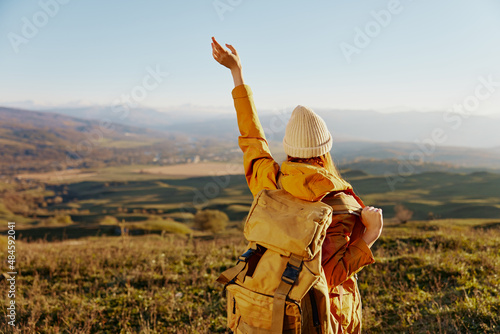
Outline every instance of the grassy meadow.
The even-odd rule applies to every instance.
[[[60,201],[51,203],[43,210],[30,215],[20,216],[2,209],[0,200],[0,220],[17,219],[23,227],[37,227],[44,218],[58,214],[69,214],[74,222],[84,224],[86,228],[101,221],[109,214],[122,221],[146,221],[152,215],[166,218],[181,214],[193,213],[200,209],[215,209],[225,211],[232,221],[241,221],[246,215],[252,201],[252,197],[243,175],[212,175],[192,177],[145,173],[145,166],[125,166],[89,170],[77,176],[67,179],[65,173],[60,180],[51,173],[32,176],[45,184],[45,189],[29,189],[24,192],[37,193],[37,196],[60,197]],[[351,184],[367,205],[375,205],[383,208],[385,217],[393,218],[395,204],[401,204],[413,212],[413,219],[422,220],[433,218],[500,218],[500,174],[487,172],[463,173],[429,172],[400,176],[392,188],[389,185],[392,179],[377,175],[370,175],[360,171],[344,171],[343,175]],[[230,171],[234,169],[234,164],[221,164],[221,170]],[[2,186],[0,179],[0,191]]]
[[[2,332],[35,333],[225,333],[225,302],[221,286],[214,282],[219,273],[234,263],[246,245],[241,233],[235,230],[216,237],[179,237],[172,234],[110,237],[106,236],[53,242],[41,241],[29,243],[19,242],[17,251],[19,271],[16,296],[18,330]],[[446,220],[408,222],[405,226],[388,224],[374,249],[377,262],[359,273],[359,282],[364,308],[364,333],[498,333],[500,322],[500,276],[500,220],[470,220]],[[5,245],[1,245],[0,256],[5,257]],[[5,281],[1,281],[0,287],[5,289]],[[2,308],[2,319],[6,311]]]
[[[39,177],[37,183],[22,184],[24,188],[14,189],[13,183],[0,183],[0,190],[17,196],[0,200],[0,258],[6,259],[6,221],[15,221],[18,240],[16,246],[16,266],[19,272],[16,285],[17,330],[0,326],[1,333],[225,333],[225,302],[221,286],[214,282],[220,272],[233,264],[246,245],[240,228],[253,199],[242,175],[215,175],[191,177],[171,176],[141,172],[141,166],[89,170],[84,176],[56,180]],[[437,172],[408,175],[391,190],[385,177],[370,175],[357,171],[344,171],[344,175],[367,204],[383,207],[386,225],[382,236],[373,247],[376,262],[358,274],[364,309],[364,333],[499,333],[500,323],[500,174],[484,173],[465,174]],[[197,230],[192,218],[198,209],[217,209],[229,215],[230,223],[225,232],[215,235]],[[413,212],[413,218],[403,225],[393,220],[395,204],[401,204]],[[11,203],[36,198],[35,204],[20,206]],[[0,289],[7,290],[7,282],[0,279]],[[7,272],[6,261],[2,261],[1,272]],[[0,316],[5,319],[6,308],[2,308]],[[0,302],[6,300],[3,293]]]

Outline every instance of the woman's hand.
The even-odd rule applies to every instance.
[[[232,70],[241,69],[241,64],[240,59],[237,52],[232,45],[226,44],[230,51],[225,49],[216,41],[214,37],[212,37],[212,54],[215,60],[224,66]]]
[[[238,54],[235,48],[231,45],[225,44],[229,50],[223,48],[212,36],[212,54],[214,59],[222,65],[230,69],[232,74],[235,86],[238,86],[244,83],[242,75],[241,62]]]
[[[383,226],[383,222],[382,209],[376,208],[371,206],[367,206],[362,209],[361,215],[361,222],[365,225],[366,229],[362,237],[362,238],[367,244],[370,248],[379,237],[382,231]]]

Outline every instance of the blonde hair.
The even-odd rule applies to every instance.
[[[329,172],[335,176],[343,180],[342,176],[341,176],[339,171],[334,163],[330,153],[328,152],[323,155],[315,157],[309,158],[300,158],[292,157],[288,155],[287,157],[287,161],[292,162],[305,163],[325,168]]]

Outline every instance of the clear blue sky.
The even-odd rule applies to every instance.
[[[500,1],[494,0],[401,0],[397,10],[383,26],[376,21],[372,13],[387,10],[391,1],[322,1],[210,0],[150,0],[146,1],[120,0],[65,0],[52,17],[43,14],[42,3],[50,3],[58,0],[0,0],[0,103],[29,100],[42,104],[58,105],[82,100],[94,104],[110,104],[123,93],[129,93],[147,74],[146,67],[159,67],[170,75],[140,103],[143,107],[168,108],[183,105],[230,107],[232,82],[229,72],[211,58],[210,37],[233,44],[242,56],[245,80],[253,89],[258,107],[280,109],[301,104],[313,107],[363,109],[387,111],[408,110],[444,110],[474,93],[479,77],[491,75],[500,82]],[[354,46],[358,27],[363,31],[371,24],[373,37],[368,45],[358,49],[359,53],[353,54],[349,63],[341,50],[342,42]],[[37,33],[18,46],[18,53],[13,50],[12,35],[23,36],[24,19],[40,25]],[[480,104],[477,113],[491,114],[500,112],[500,87],[495,95]],[[219,15],[213,3],[223,3],[232,8]]]

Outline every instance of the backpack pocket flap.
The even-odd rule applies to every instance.
[[[237,277],[236,283],[252,291],[258,291],[263,294],[270,295],[274,295],[276,290],[281,282],[281,275],[285,272],[289,258],[283,256],[278,253],[268,251],[263,254],[251,275],[243,277]],[[320,261],[313,261],[316,265],[304,261],[296,281],[293,285],[288,295],[290,299],[298,301],[302,299],[307,292],[315,283],[319,279],[320,273],[319,268],[316,268]],[[310,269],[319,270],[315,272]]]
[[[270,330],[274,321],[272,320],[274,297],[254,292],[236,284],[230,284],[227,288],[229,295],[233,300],[232,308],[234,309],[234,314],[237,315],[238,321],[230,323],[233,327],[231,329],[235,330],[235,327],[244,329],[243,332],[257,333],[261,330]],[[301,333],[301,312],[299,304],[291,301],[286,301],[285,306],[283,323],[283,333]]]
[[[332,211],[330,206],[321,202],[309,202],[294,197],[285,191],[280,189],[278,190],[262,190],[255,199],[245,224],[244,233],[247,240],[251,242],[256,242],[268,248],[281,249],[281,253],[286,255],[291,252],[307,260],[312,259],[320,251],[331,217]]]

